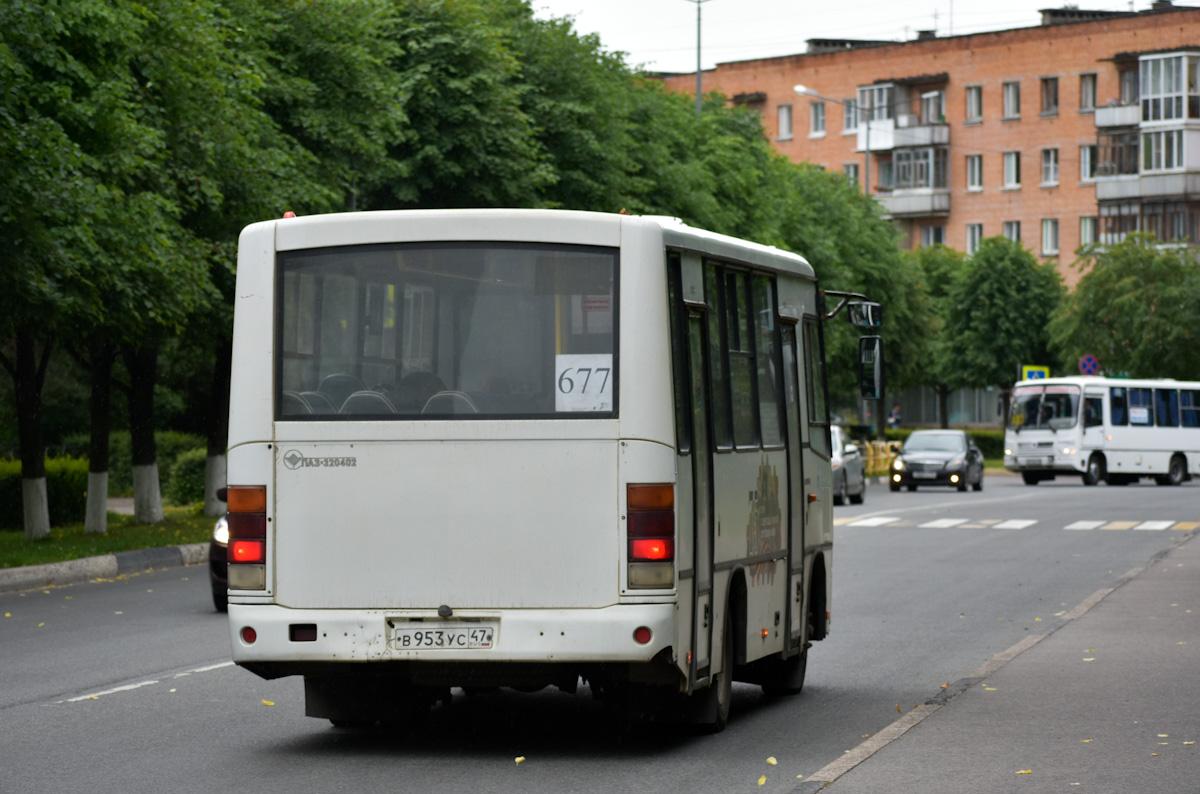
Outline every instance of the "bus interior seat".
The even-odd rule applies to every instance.
[[[457,391],[442,391],[431,396],[422,409],[423,414],[454,414],[479,413],[478,408],[474,402],[467,394]]]
[[[308,402],[313,414],[334,414],[338,413],[338,409],[333,403],[327,395],[319,391],[306,391],[299,394]]]
[[[400,381],[394,393],[397,409],[402,412],[421,412],[428,401],[432,396],[445,390],[445,385],[439,376],[432,372],[426,371],[417,371],[405,375]]]
[[[395,413],[395,408],[385,395],[379,392],[366,390],[362,390],[353,393],[347,397],[340,411],[341,414],[380,414]]]
[[[334,406],[341,407],[349,396],[356,392],[366,390],[365,384],[358,378],[352,375],[344,373],[335,373],[326,376],[321,380],[318,390],[326,395]]]
[[[289,391],[284,391],[282,397],[282,414],[285,416],[304,415],[313,413],[312,409],[308,401],[300,393]]]

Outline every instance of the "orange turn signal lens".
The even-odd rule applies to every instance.
[[[227,505],[230,513],[266,513],[266,486],[229,486],[227,490]]]
[[[627,497],[628,509],[632,511],[641,510],[674,510],[674,489],[672,484],[635,485],[631,484],[627,486]]]

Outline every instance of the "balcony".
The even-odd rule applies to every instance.
[[[885,152],[896,148],[941,145],[949,145],[949,125],[943,123],[933,124],[920,124],[917,116],[901,115],[894,119],[878,119],[870,122],[870,142],[869,150],[873,152]],[[861,152],[867,151],[867,123],[861,123],[858,128],[856,151]]]
[[[893,191],[889,193],[881,193],[873,195],[884,207],[887,215],[894,217],[919,217],[948,215],[950,210],[950,190],[941,188],[919,188]]]
[[[1141,112],[1140,105],[1135,103],[1128,105],[1116,105],[1097,107],[1094,114],[1094,123],[1097,128],[1106,127],[1128,127],[1137,126],[1141,120]]]
[[[1096,180],[1096,197],[1098,202],[1135,199],[1164,198],[1177,198],[1181,199],[1200,196],[1200,172],[1177,172],[1175,173],[1147,174],[1139,176],[1122,176],[1106,178]]]

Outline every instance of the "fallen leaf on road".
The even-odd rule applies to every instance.
[[[777,759],[774,757],[769,757],[766,759],[766,763],[770,765],[777,765]]]
[[[997,688],[993,687],[989,687],[985,686],[984,689],[987,691],[997,691]]]
[[[1091,662],[1096,660],[1094,656],[1089,658],[1085,658],[1081,661],[1086,662]]]
[[[1169,735],[1167,734],[1157,734],[1158,738],[1169,738]]]
[[[765,775],[762,775],[758,780],[758,786],[762,786],[766,784],[767,779]]]
[[[275,705],[275,703],[271,701],[263,700],[262,699],[262,704],[269,707]]]
[[[523,756],[519,756],[515,758],[515,763],[519,765],[521,763],[527,759]]]
[[[1092,739],[1084,739],[1079,741],[1081,741],[1081,743],[1089,743],[1093,741]]]
[[[897,703],[896,708],[897,712],[902,714],[903,713],[901,709]]]
[[[867,734],[863,734],[859,737],[865,739],[870,737],[870,735],[868,732]]]
[[[38,624],[38,628],[44,627],[45,623],[43,622],[42,622]]]
[[[949,682],[942,684],[940,688],[944,689],[949,687]]]
[[[174,693],[178,691],[177,690],[173,688],[169,690],[170,693]]]
[[[1035,617],[1035,622],[1040,622],[1043,620],[1039,617]]]
[[[1033,773],[1032,772],[1031,768],[1026,770],[1021,770],[1016,772],[1015,774],[1024,775]]]
[[[1159,757],[1160,754],[1158,753],[1151,753],[1152,757]]]
[[[5,615],[6,618],[10,618],[12,613],[6,612]]]
[[[1186,741],[1182,743],[1185,745],[1194,745],[1197,743],[1194,741]]]

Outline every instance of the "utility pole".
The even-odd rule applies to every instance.
[[[685,0],[695,4],[697,8],[697,44],[696,89],[695,93],[696,99],[696,114],[699,116],[702,110],[702,81],[701,58],[701,8],[702,4],[710,0]]]

